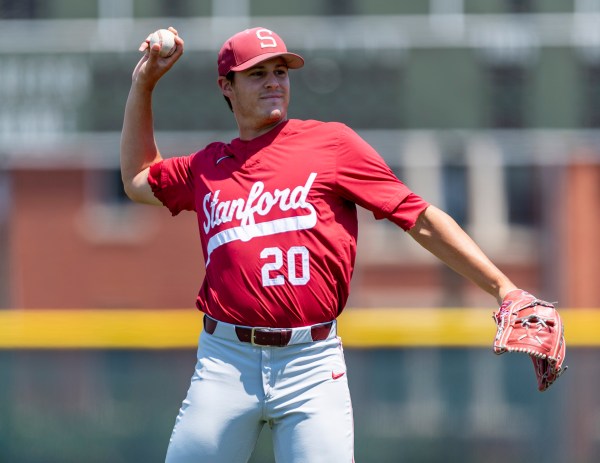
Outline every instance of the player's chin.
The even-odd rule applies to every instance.
[[[263,113],[265,117],[271,121],[276,121],[281,120],[285,118],[287,113],[286,108],[280,105],[272,105],[267,107]]]
[[[280,108],[273,108],[269,114],[269,118],[272,120],[281,120],[285,119],[285,117],[286,113]]]

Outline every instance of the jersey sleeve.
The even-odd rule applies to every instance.
[[[169,210],[173,216],[174,216],[185,210],[190,211],[195,210],[194,182],[191,167],[192,156],[177,157],[165,159],[154,164],[150,168],[148,182],[156,198],[160,200]]]
[[[349,127],[342,125],[340,130],[336,171],[336,186],[343,197],[371,211],[376,219],[388,219],[405,230],[412,228],[421,212],[427,208],[429,204],[409,189],[404,183],[400,181],[383,159],[373,148]]]
[[[375,218],[386,218],[399,226],[406,231],[411,229],[415,224],[419,216],[430,204],[418,195],[411,193],[405,198],[391,214],[379,217],[375,214]]]

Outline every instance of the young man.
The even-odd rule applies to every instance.
[[[448,215],[419,197],[398,180],[379,155],[353,131],[342,124],[287,119],[290,91],[289,70],[303,67],[303,58],[288,51],[278,34],[263,28],[253,28],[236,34],[225,42],[218,55],[218,86],[230,104],[239,129],[239,137],[228,143],[214,143],[190,156],[163,159],[154,141],[151,95],[156,83],[183,54],[184,42],[177,36],[177,51],[169,58],[159,58],[158,45],[150,49],[146,41],[139,49],[145,53],[135,69],[124,117],[121,153],[122,175],[126,192],[133,201],[166,206],[174,216],[184,210],[196,211],[207,273],[197,299],[197,307],[206,315],[198,349],[198,361],[189,390],[176,421],[167,454],[167,462],[248,462],[262,426],[267,423],[272,427],[276,460],[281,463],[353,462],[353,417],[341,341],[336,335],[336,319],[346,304],[354,264],[357,229],[356,204],[370,210],[376,218],[392,220],[429,251],[501,302],[506,294],[517,288]]]

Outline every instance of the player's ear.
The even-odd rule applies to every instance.
[[[232,91],[232,81],[227,78],[223,76],[220,76],[217,82],[224,96],[229,97],[231,97]]]

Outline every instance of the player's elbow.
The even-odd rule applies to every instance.
[[[145,169],[134,176],[129,177],[125,175],[122,175],[123,188],[126,195],[129,199],[137,203],[161,206],[162,204],[155,196],[148,181],[148,173],[149,169]]]
[[[131,200],[135,202],[138,202],[135,188],[133,186],[132,182],[127,180],[123,179],[123,190],[126,196]]]
[[[148,202],[147,195],[152,194],[149,186],[145,187],[136,176],[130,177],[131,176],[122,175],[122,183],[125,194],[129,199],[135,202],[140,203],[144,203]]]

